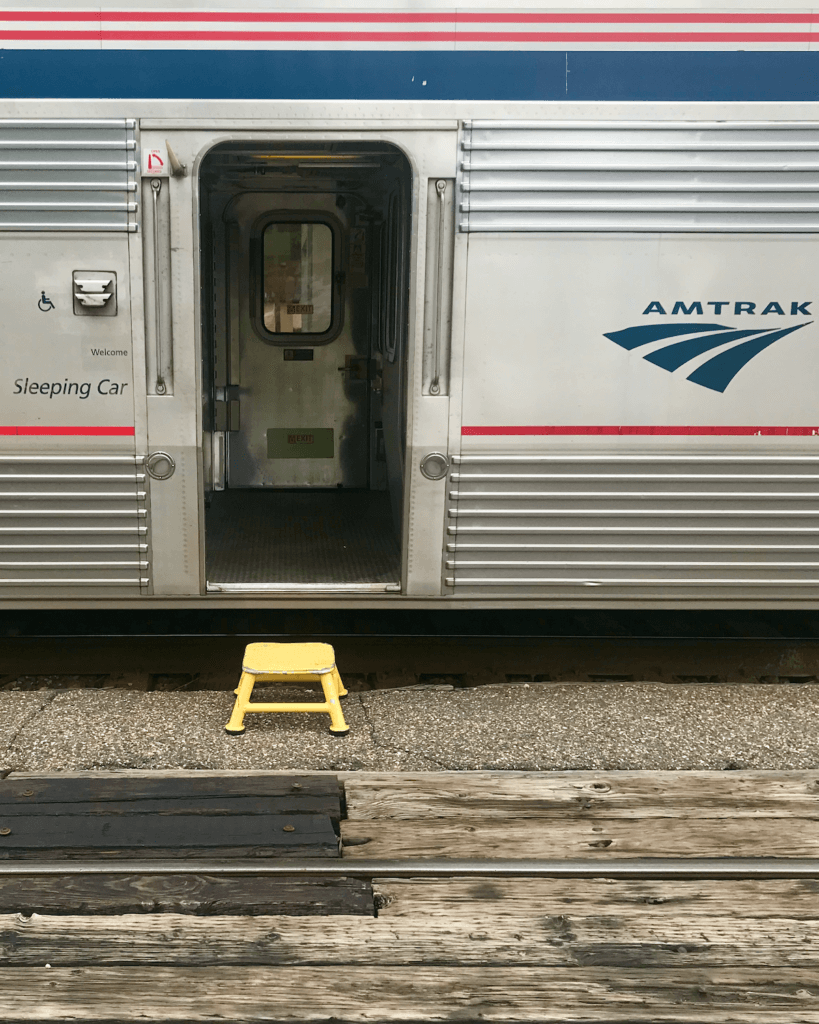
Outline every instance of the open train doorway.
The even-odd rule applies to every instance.
[[[407,159],[393,145],[375,142],[307,143],[234,142],[217,145],[203,160],[200,172],[204,347],[205,501],[206,576],[209,591],[387,592],[400,590],[404,459],[406,436],[406,360],[411,174]]]

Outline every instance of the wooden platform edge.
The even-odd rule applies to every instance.
[[[737,968],[652,971],[639,969],[567,968],[533,971],[528,967],[431,967],[374,968],[229,966],[187,967],[0,968],[0,1010],[5,1024],[54,1022],[78,1024],[117,1020],[121,1024],[213,1021],[215,1007],[224,1018],[236,1022],[260,1021],[359,1024],[376,1021],[415,1024],[451,1019],[508,1024],[552,1024],[572,1020],[622,1023],[652,1019],[690,1024],[792,1024],[819,1024],[819,985],[815,968]]]

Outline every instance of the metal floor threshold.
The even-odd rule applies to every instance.
[[[222,593],[297,592],[382,592],[398,590],[400,573],[400,548],[394,528],[389,493],[381,491],[351,490],[257,490],[245,489],[213,493],[206,519],[206,575],[209,591]]]
[[[208,581],[206,585],[207,593],[271,593],[306,594],[327,593],[333,594],[344,593],[396,593],[401,591],[400,581],[392,583],[350,583],[346,584],[326,583],[225,583]]]

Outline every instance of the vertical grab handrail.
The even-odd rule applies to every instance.
[[[438,395],[440,391],[440,356],[442,325],[443,275],[446,192],[447,182],[442,179],[436,182],[436,191],[439,201],[438,236],[437,240],[438,256],[436,272],[436,297],[435,328],[433,340],[434,350],[433,366],[434,372],[429,389],[431,395]]]
[[[153,205],[152,209],[153,231],[155,329],[156,361],[156,375],[155,390],[157,395],[164,395],[166,391],[166,386],[162,371],[162,324],[161,275],[159,244],[159,225],[158,200],[162,185],[161,179],[153,178],[151,182]]]

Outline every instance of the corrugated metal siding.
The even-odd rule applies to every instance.
[[[135,231],[137,206],[135,121],[130,119],[44,120],[0,119],[0,230],[31,231]]]
[[[72,456],[0,455],[0,590],[9,587],[123,587],[138,590],[149,585],[146,476],[142,468],[142,456]]]
[[[582,456],[466,455],[454,458],[450,477],[446,583],[458,592],[566,597],[614,599],[645,595],[654,598],[805,598],[819,595],[819,456],[601,455]]]
[[[595,231],[808,232],[819,231],[819,125],[813,123],[503,122],[475,121],[463,123],[458,174],[459,224],[460,231]]]

